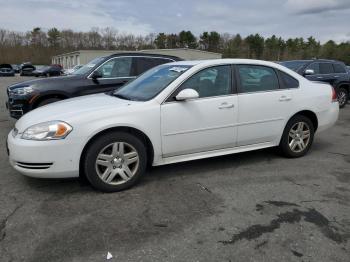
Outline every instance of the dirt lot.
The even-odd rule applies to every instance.
[[[337,125],[329,131],[317,135],[311,152],[305,157],[298,159],[285,159],[277,155],[274,150],[265,150],[153,168],[137,187],[124,192],[111,194],[100,194],[78,180],[42,180],[26,178],[15,171],[9,166],[5,148],[6,136],[16,122],[9,119],[5,106],[6,86],[23,79],[17,78],[0,78],[0,261],[106,261],[107,251],[113,255],[112,261],[328,261],[349,261],[350,249],[350,105],[342,111]]]

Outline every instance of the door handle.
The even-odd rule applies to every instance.
[[[217,108],[222,109],[227,109],[235,107],[234,106],[234,104],[230,104],[225,102],[223,103]]]
[[[317,77],[317,79],[323,79],[323,77]]]
[[[279,99],[279,101],[283,102],[284,101],[289,101],[293,98],[285,96],[281,96]]]

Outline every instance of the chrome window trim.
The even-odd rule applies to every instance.
[[[126,58],[140,58],[138,57],[145,58],[152,58],[168,60],[171,62],[175,62],[176,61],[170,58],[161,57],[149,56],[118,56],[116,57],[112,57],[104,62],[95,69],[88,75],[87,79],[92,79],[91,76],[92,74],[102,66],[108,62],[113,59]],[[135,78],[138,76],[130,76],[128,77],[121,77],[103,78],[98,78],[102,80],[109,79],[122,79],[131,78]]]

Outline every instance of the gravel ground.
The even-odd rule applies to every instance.
[[[286,159],[277,155],[273,149],[264,150],[152,168],[139,185],[127,191],[111,194],[104,194],[97,192],[78,180],[44,180],[25,178],[10,167],[5,150],[6,137],[15,122],[9,118],[5,106],[6,88],[9,84],[24,80],[20,77],[0,79],[0,261],[105,261],[108,251],[114,256],[110,261],[310,261],[350,261],[350,105],[341,111],[336,127],[317,135],[311,151],[307,156],[297,159]]]

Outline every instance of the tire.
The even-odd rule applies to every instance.
[[[284,130],[280,143],[279,147],[282,154],[287,157],[291,158],[295,158],[303,156],[308,152],[313,142],[314,136],[314,128],[313,124],[311,120],[305,116],[301,115],[297,115],[288,121],[288,122]],[[292,129],[294,131],[292,134]]]
[[[347,103],[349,99],[349,95],[348,91],[344,88],[339,88],[337,96],[340,109],[341,108],[345,107],[345,106]]]
[[[49,98],[47,99],[46,99],[40,102],[36,107],[36,108],[49,104],[63,100],[59,98]]]
[[[147,152],[144,143],[137,137],[131,134],[124,132],[110,132],[96,139],[87,149],[84,157],[82,166],[87,179],[94,188],[103,192],[117,192],[127,189],[136,184],[145,173],[147,164]]]

